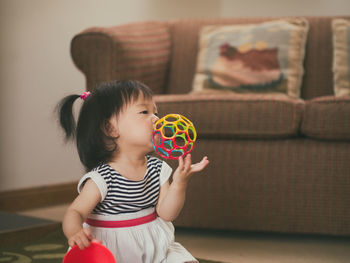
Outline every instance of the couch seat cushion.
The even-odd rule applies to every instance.
[[[302,123],[301,129],[302,133],[309,137],[318,139],[341,140],[350,140],[350,97],[342,97],[327,96],[323,97],[319,97],[306,102],[305,107],[305,111]]]
[[[171,113],[176,113],[181,114],[189,118],[195,126],[199,137],[248,138],[260,139],[271,138],[285,138],[298,136],[304,105],[304,101],[299,99],[292,99],[284,95],[246,95],[227,93],[229,94],[221,94],[192,94],[170,95],[159,95],[155,96],[155,100],[158,106],[160,115],[161,116]]]

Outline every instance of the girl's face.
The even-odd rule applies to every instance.
[[[141,93],[137,100],[132,101],[121,111],[117,117],[112,118],[111,123],[116,134],[118,138],[116,139],[119,150],[123,151],[128,150],[138,150],[142,151],[146,153],[152,151],[153,147],[152,142],[152,137],[154,129],[154,124],[158,119],[157,114],[158,114],[156,105],[152,99],[145,99]]]

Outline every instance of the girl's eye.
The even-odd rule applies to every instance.
[[[140,113],[144,114],[148,114],[148,112],[149,111],[145,110]]]

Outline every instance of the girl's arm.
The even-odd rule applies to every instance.
[[[161,186],[158,204],[156,207],[157,213],[163,220],[167,221],[171,221],[175,219],[179,214],[184,204],[186,195],[186,190],[188,182],[193,173],[198,172],[202,170],[208,165],[209,161],[207,157],[204,157],[201,162],[191,165],[191,156],[189,153],[184,160],[180,156],[179,161],[179,165],[174,173],[173,178],[173,182],[170,184],[167,182]]]
[[[99,190],[97,186],[93,181],[89,179],[86,182],[82,190],[67,210],[64,216],[62,225],[63,227],[63,231],[68,240],[68,244],[72,247],[77,244],[81,250],[82,249],[89,246],[90,243],[93,239],[89,228],[85,228],[83,229],[82,225],[85,220],[94,208],[101,200],[101,195]]]

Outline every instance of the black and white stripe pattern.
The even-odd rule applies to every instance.
[[[128,180],[118,173],[108,164],[102,164],[93,170],[96,171],[103,177],[107,185],[108,191],[106,196],[103,201],[96,206],[92,213],[92,214],[111,215],[136,212],[151,207],[153,207],[157,204],[160,186],[159,178],[162,166],[162,161],[154,157],[147,156],[147,171],[143,180],[137,181]]]

